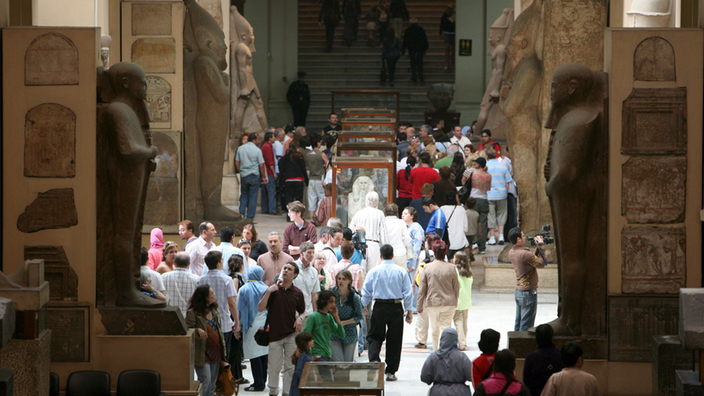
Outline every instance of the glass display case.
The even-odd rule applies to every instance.
[[[341,142],[336,145],[336,156],[371,158],[392,158],[396,163],[398,155],[395,142],[377,141],[368,142],[364,141],[360,142]]]
[[[388,118],[396,120],[396,113],[394,110],[373,108],[343,108],[341,112],[341,119],[348,118],[360,118],[377,117]]]
[[[376,395],[380,396],[384,394],[384,377],[385,363],[380,362],[358,363],[339,362],[335,363],[327,362],[307,362],[299,386],[300,396],[311,395]]]
[[[395,201],[395,162],[392,158],[370,157],[353,157],[339,156],[332,161],[333,171],[332,192],[333,204],[333,217],[339,217],[346,226],[356,212],[365,207],[365,197],[368,192],[375,191],[379,196],[378,208],[383,210],[386,203]]]

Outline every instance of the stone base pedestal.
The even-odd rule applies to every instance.
[[[122,371],[136,369],[145,369],[158,371],[161,375],[161,383],[162,391],[168,395],[173,394],[184,395],[197,394],[198,383],[193,381],[194,363],[194,329],[189,329],[186,335],[174,336],[141,336],[137,335],[127,336],[100,335],[96,337],[95,347],[96,357],[94,370],[104,371],[110,373],[112,390],[116,390],[117,382],[119,375]]]
[[[41,332],[38,338],[31,340],[22,340],[12,339],[4,346],[0,352],[0,367],[14,370],[14,396],[26,396],[49,395],[49,389],[51,331],[47,329]]]
[[[99,308],[102,323],[110,335],[128,335],[132,336],[145,335],[153,335],[157,336],[172,335],[186,335],[188,330],[183,315],[177,307],[172,307],[145,309],[147,308],[119,307],[103,307]]]
[[[704,396],[704,386],[699,379],[699,371],[694,371],[676,370],[676,396]]]
[[[454,125],[460,125],[460,119],[461,113],[452,112],[440,113],[425,112],[425,124],[429,125],[433,128],[435,128],[438,122],[441,121],[443,122],[442,130],[446,133],[450,133],[450,128]]]
[[[652,347],[652,384],[654,396],[668,396],[674,394],[676,387],[676,371],[680,370],[685,371],[690,371],[694,370],[694,351],[689,351],[684,349],[678,337],[674,335],[667,335],[663,336],[653,336]]]
[[[561,348],[564,343],[572,341],[579,343],[582,347],[584,352],[583,359],[608,359],[608,342],[607,337],[599,337],[595,336],[587,337],[578,337],[554,336],[553,341],[557,348]],[[518,332],[508,332],[508,348],[512,350],[518,358],[525,358],[527,354],[537,349],[537,345],[535,339],[535,334],[523,330]]]
[[[497,257],[485,257],[481,258],[485,269],[485,277],[484,282],[480,287],[480,292],[495,293],[513,293],[515,289],[516,279],[515,271],[511,263],[500,263]],[[539,282],[538,293],[558,294],[558,274],[557,265],[553,264],[539,270]]]

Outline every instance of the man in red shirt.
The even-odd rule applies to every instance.
[[[481,136],[482,144],[478,148],[479,151],[484,150],[489,148],[493,148],[496,152],[496,158],[501,158],[500,145],[491,140],[491,132],[488,128],[482,131]]]
[[[424,184],[429,183],[431,184],[435,181],[440,179],[438,172],[432,168],[430,154],[426,152],[419,154],[420,166],[412,170],[410,175],[409,182],[413,185],[412,196],[413,200],[420,198],[422,196],[421,189]]]
[[[268,183],[261,185],[262,193],[261,198],[262,214],[276,214],[277,209],[276,200],[276,180],[277,176],[275,171],[276,165],[274,154],[273,145],[275,140],[273,132],[266,132],[264,136],[264,142],[261,147],[263,157],[268,178]]]

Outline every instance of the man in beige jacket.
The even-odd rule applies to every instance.
[[[434,351],[438,349],[440,333],[446,328],[450,327],[457,304],[460,288],[455,266],[445,261],[448,246],[442,241],[435,241],[432,246],[435,260],[425,266],[421,277],[417,300],[417,310],[419,314],[426,312],[430,325]]]

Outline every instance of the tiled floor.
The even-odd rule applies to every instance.
[[[507,332],[513,330],[515,310],[515,304],[513,294],[483,294],[479,292],[478,284],[483,278],[483,268],[474,265],[475,277],[473,292],[473,306],[469,310],[469,323],[466,354],[472,360],[480,355],[477,345],[481,331],[487,328],[493,328],[501,333],[500,348],[507,348]],[[386,396],[396,396],[423,395],[427,394],[428,387],[420,381],[420,370],[426,358],[432,351],[431,347],[425,350],[414,349],[416,342],[414,330],[415,322],[405,326],[400,370],[397,374],[398,381],[386,383]],[[556,318],[557,300],[557,294],[543,294],[539,296],[536,324],[548,322]],[[282,232],[287,225],[283,216],[257,215],[255,219],[257,229],[262,240],[266,240],[266,235],[271,231]],[[503,246],[487,247],[487,255],[498,256]],[[263,392],[242,392],[241,394],[265,395],[269,390],[265,388]],[[362,362],[368,361],[366,350],[363,355],[355,360]],[[252,379],[249,365],[244,375],[247,379]],[[482,256],[476,255],[477,261]]]

